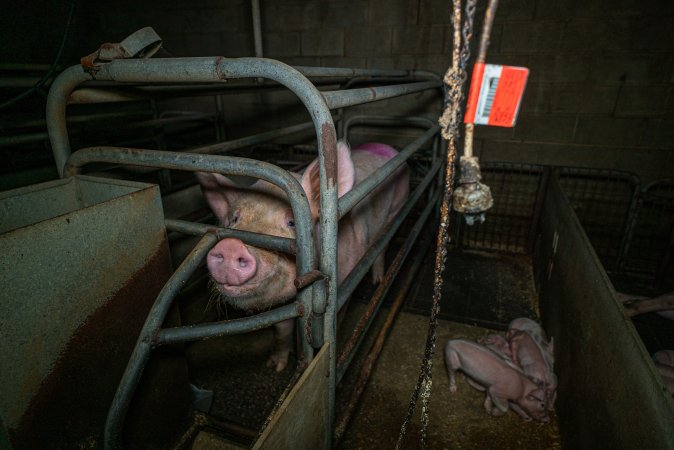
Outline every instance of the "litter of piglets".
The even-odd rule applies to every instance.
[[[537,322],[528,318],[518,318],[511,321],[505,334],[489,334],[479,342],[463,339],[453,339],[448,341],[445,347],[445,362],[449,377],[449,390],[456,393],[456,372],[461,370],[470,386],[485,392],[484,408],[487,414],[494,416],[504,415],[510,408],[526,421],[534,420],[548,423],[550,419],[548,412],[554,409],[554,403],[556,398],[557,378],[554,372],[554,343],[552,339],[548,340],[545,332]]]

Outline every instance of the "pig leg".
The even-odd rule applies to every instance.
[[[454,393],[457,391],[456,380],[456,371],[460,366],[460,361],[457,353],[451,347],[451,341],[449,341],[445,348],[445,360],[448,372],[449,382],[449,388],[450,392]]]
[[[488,390],[484,403],[484,407],[487,414],[494,416],[499,416],[503,415],[507,412],[509,408],[508,401],[495,396],[490,392]]]
[[[386,247],[375,260],[371,269],[372,275],[372,284],[379,284],[383,280],[385,272],[385,266],[384,259],[386,251]]]
[[[480,391],[484,391],[487,389],[486,388],[478,383],[468,376],[465,377],[465,378],[469,385]]]
[[[273,327],[275,343],[274,351],[267,362],[267,367],[274,367],[276,372],[281,372],[286,368],[290,351],[292,349],[294,325],[294,319],[289,319],[284,321],[276,323]]]
[[[526,421],[531,421],[532,419],[520,406],[513,402],[514,403],[510,403],[510,407],[523,419]]]
[[[450,368],[448,371],[449,379],[449,389],[451,393],[455,393],[457,391],[456,378],[456,370]]]

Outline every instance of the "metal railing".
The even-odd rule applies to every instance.
[[[87,73],[79,65],[67,69],[53,82],[47,102],[48,130],[58,171],[61,176],[74,175],[84,164],[107,163],[180,170],[213,172],[228,175],[245,175],[263,179],[281,187],[288,196],[296,221],[296,240],[244,233],[236,235],[245,242],[296,253],[298,279],[305,277],[317,281],[298,291],[297,302],[242,320],[160,330],[163,317],[179,289],[208,251],[222,236],[233,235],[232,231],[183,222],[166,220],[167,229],[204,236],[177,270],[159,295],[144,327],[108,415],[105,433],[105,447],[118,446],[126,409],[151,350],[159,345],[257,329],[288,318],[300,317],[302,331],[314,328],[304,326],[309,319],[324,325],[311,336],[302,335],[302,345],[305,361],[309,361],[313,353],[312,343],[330,343],[330,367],[328,379],[329,423],[334,424],[336,372],[336,316],[338,301],[348,285],[336,286],[337,221],[373,189],[397,169],[423,144],[437,135],[438,127],[433,127],[416,140],[338,203],[336,187],[336,133],[330,110],[441,87],[441,81],[435,80],[339,91],[320,91],[304,76],[371,76],[403,77],[411,75],[409,71],[383,71],[364,69],[313,68],[294,68],[278,61],[268,59],[207,57],[136,60],[117,60],[104,65],[95,74]],[[137,83],[189,82],[212,83],[223,82],[231,78],[267,78],[277,82],[294,92],[309,112],[317,138],[320,181],[321,226],[318,238],[321,255],[317,262],[313,255],[313,226],[306,197],[297,180],[278,166],[248,159],[204,154],[242,147],[251,143],[306,129],[308,123],[202,149],[195,152],[172,152],[112,147],[87,148],[71,153],[66,126],[66,106],[71,93],[80,84],[94,79],[102,82]],[[388,232],[363,259],[353,279],[360,278],[394,233]],[[322,277],[312,276],[318,270]],[[434,171],[425,184],[430,184]],[[332,434],[326,437],[329,444]],[[401,214],[398,223],[405,217]]]

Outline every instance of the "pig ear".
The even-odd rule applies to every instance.
[[[235,185],[230,179],[220,174],[201,172],[194,172],[201,186],[206,200],[213,212],[223,225],[226,225],[229,212],[235,193],[233,189]]]
[[[538,388],[539,389],[532,390],[526,397],[528,400],[533,401],[541,401],[541,403],[544,399],[544,392],[542,389]]]
[[[348,145],[342,141],[337,142],[337,184],[338,198],[341,197],[352,189],[355,181],[355,170]],[[320,196],[320,184],[318,159],[315,159],[307,168],[304,172],[301,179],[301,184],[309,200],[313,219],[317,219],[319,214]]]

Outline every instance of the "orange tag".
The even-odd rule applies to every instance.
[[[479,63],[474,66],[464,122],[485,125],[508,127],[513,127],[516,121],[529,72],[528,68]]]

